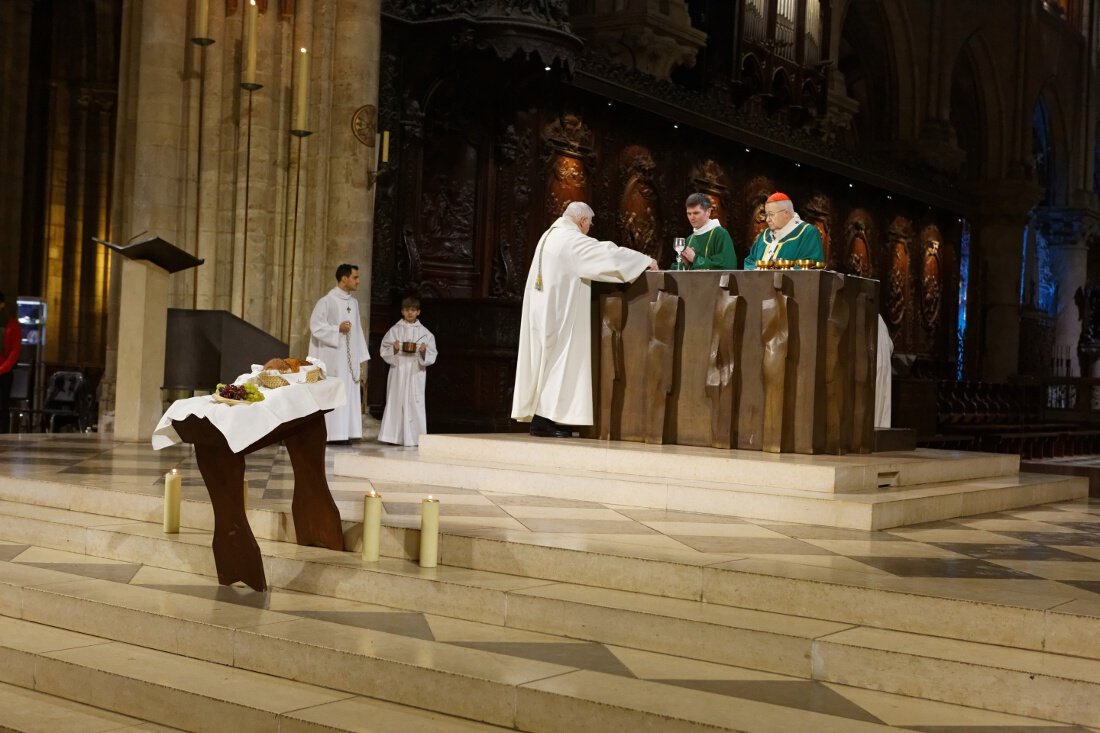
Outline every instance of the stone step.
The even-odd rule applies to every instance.
[[[890,453],[835,455],[768,454],[758,451],[728,450],[698,447],[580,439],[548,440],[520,434],[482,434],[460,435],[423,435],[417,453],[402,452],[398,455],[416,455],[419,462],[450,463],[454,461],[500,463],[505,455],[508,463],[537,470],[594,472],[614,476],[635,476],[678,481],[728,483],[733,476],[740,485],[832,493],[876,490],[883,486],[908,486],[1012,475],[1019,472],[1019,457],[1014,455],[923,449]],[[356,453],[342,453],[336,456],[336,474],[345,475],[342,468],[355,462]],[[358,454],[384,453],[388,450],[364,448]]]
[[[19,619],[0,617],[0,674],[8,684],[183,730],[216,733],[232,730],[312,733],[363,730],[364,724],[378,725],[380,730],[414,730],[435,733],[490,733],[501,728],[371,699],[343,691],[192,658]],[[157,726],[137,730],[166,730]]]
[[[0,733],[177,733],[180,729],[163,726],[47,694],[0,682]]]
[[[138,613],[157,615],[148,598],[135,601],[141,593],[115,592],[112,603],[92,609],[74,598],[81,593],[105,595],[95,581],[24,588],[39,596],[70,594],[69,610],[83,611],[77,623],[103,629],[104,636],[75,632],[21,619],[0,618],[0,662],[14,683],[161,722],[183,725],[186,730],[315,730],[301,725],[305,721],[326,724],[325,730],[360,730],[364,721],[379,725],[366,706],[377,703],[368,696],[524,731],[547,733],[588,730],[761,731],[789,730],[870,731],[898,730],[891,726],[739,698],[662,682],[526,660],[309,619],[280,620],[275,612],[235,607],[207,609],[205,620],[161,618],[159,632],[137,625],[132,604],[144,607]],[[486,731],[500,728],[448,720],[457,727],[409,725],[426,712],[401,707],[407,725],[381,729],[428,731]],[[219,655],[228,640],[232,666],[145,647],[143,643],[185,645],[187,652]],[[334,724],[334,719],[354,706],[362,711],[355,728]],[[670,674],[685,674],[684,668],[707,664],[671,660],[662,666]],[[49,603],[32,600],[27,612],[58,616],[63,611],[44,609]],[[181,610],[186,605],[172,600],[160,614]],[[136,644],[113,640],[120,636],[141,637]],[[205,633],[192,634],[201,624],[209,627]],[[120,585],[129,592],[148,590]],[[183,628],[170,632],[173,621]],[[739,678],[732,668],[730,682]]]
[[[661,652],[671,650],[667,636],[652,634],[653,624],[688,624],[739,642],[730,647],[700,652],[701,658],[805,677],[810,641],[843,625],[861,625],[1021,648],[1100,658],[1100,643],[1082,644],[1082,640],[1100,640],[1096,608],[1071,596],[1005,596],[1003,604],[912,590],[907,579],[753,560],[588,541],[582,548],[537,544],[524,535],[505,540],[476,533],[441,535],[443,567],[425,570],[402,558],[384,557],[377,563],[361,563],[358,555],[260,540],[269,583],[278,587],[394,607],[409,608],[477,622],[528,629]],[[157,525],[0,501],[0,538],[180,571],[215,575],[209,532],[185,529],[178,535],[164,535]],[[415,546],[416,531],[388,527],[390,547]],[[597,617],[604,622],[590,625],[571,623],[568,619]],[[769,651],[754,654],[753,644]],[[78,516],[92,526],[80,528]]]
[[[669,686],[656,679],[638,679],[511,657],[293,615],[272,610],[102,580],[82,578],[21,563],[0,563],[0,612],[34,626],[13,625],[0,618],[0,660],[9,671],[19,666],[4,658],[6,647],[28,652],[27,643],[63,626],[66,637],[48,651],[84,649],[75,663],[86,668],[102,656],[112,662],[106,672],[125,678],[121,689],[139,691],[137,684],[180,687],[190,706],[205,706],[212,692],[195,681],[199,677],[246,689],[254,706],[261,695],[254,677],[287,678],[313,686],[308,692],[350,693],[535,731],[610,730],[621,724],[691,730],[723,720],[719,713],[753,714],[771,722],[759,729],[732,716],[717,730],[773,730],[777,718],[794,727],[777,730],[860,730],[858,721],[849,719],[840,727],[830,717],[739,700]],[[846,686],[967,704],[989,710],[1072,723],[1089,723],[1097,716],[1085,702],[1095,691],[1100,662],[878,630],[847,628],[819,637],[812,649],[814,679]],[[777,677],[679,658],[651,656],[634,669],[655,669],[660,676],[710,679],[716,689],[737,680]],[[346,730],[332,724],[333,709],[366,708],[387,704],[362,698],[335,704],[305,700],[321,706],[310,713],[314,721],[325,718],[330,730]],[[980,690],[991,679],[1005,680],[1012,693],[989,692],[971,699],[957,690]],[[234,715],[286,713],[282,710],[238,711],[244,701],[214,695],[221,707],[233,706]],[[128,663],[146,670],[171,665],[174,676],[153,679],[125,667]],[[1044,700],[1024,699],[1028,670]],[[591,717],[588,727],[573,725],[579,708]],[[427,712],[390,706],[410,720]],[[898,697],[894,705],[918,707],[924,703]],[[119,712],[148,716],[147,708],[127,707]],[[196,666],[196,660],[237,668],[232,673],[214,666]],[[716,646],[730,641],[719,634],[710,640]],[[102,705],[93,694],[77,699]],[[424,725],[397,730],[438,730]],[[508,723],[509,705],[514,704],[515,719]],[[238,671],[261,673],[255,677],[236,675]],[[94,682],[99,669],[85,669]],[[699,633],[700,628],[666,630]],[[913,668],[928,672],[914,679]],[[283,722],[280,730],[299,730]],[[589,617],[575,623],[600,623]],[[486,638],[484,630],[471,635]]]
[[[1100,661],[956,640],[950,640],[878,629],[853,628],[816,641],[814,657],[814,676],[818,679],[869,689],[884,690],[927,699],[966,704],[981,708],[1087,726],[1100,726],[1100,707],[1096,703],[1100,690]]]
[[[748,484],[744,475],[735,473],[739,482],[705,480],[688,476],[668,477],[588,470],[572,464],[557,468],[519,463],[509,452],[509,463],[489,460],[447,458],[446,462],[422,458],[417,453],[380,450],[342,453],[336,457],[335,474],[379,481],[410,482],[455,488],[597,502],[612,505],[701,513],[789,523],[812,524],[860,530],[876,530],[1078,498],[1087,496],[1087,481],[1078,478],[1004,473],[988,477],[860,490],[848,493]],[[497,450],[511,450],[511,443],[501,443]],[[772,474],[783,474],[786,470],[770,466]],[[687,473],[692,461],[683,461]]]

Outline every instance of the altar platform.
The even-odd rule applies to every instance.
[[[925,449],[871,454],[831,455],[773,454],[755,451],[584,439],[548,439],[519,434],[424,435],[417,451],[397,451],[369,447],[336,456],[335,474],[384,481],[411,481],[447,487],[602,503],[627,507],[701,513],[721,516],[867,530],[884,529],[1084,497],[1088,495],[1087,481],[1068,477],[1019,473],[1019,457],[1012,455]]]

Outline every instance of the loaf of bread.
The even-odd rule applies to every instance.
[[[288,373],[292,370],[285,360],[281,358],[274,358],[267,361],[263,366],[264,370],[274,370],[283,373]]]

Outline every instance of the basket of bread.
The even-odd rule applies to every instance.
[[[271,389],[286,386],[293,383],[314,383],[324,378],[323,365],[312,359],[299,359],[287,357],[270,359],[260,369],[255,379],[261,386]]]

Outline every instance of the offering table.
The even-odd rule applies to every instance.
[[[874,400],[878,318],[878,281],[820,270],[760,270],[752,271],[650,271],[630,285],[594,285],[593,325],[595,421],[591,436],[603,439],[797,453],[869,453],[874,447]]]
[[[195,445],[196,460],[210,497],[214,514],[213,551],[220,583],[227,585],[240,580],[259,592],[267,587],[260,551],[245,514],[243,486],[246,455],[282,441],[286,446],[294,473],[293,517],[297,544],[344,550],[340,516],[325,478],[326,429],[323,415],[346,400],[342,383],[333,379],[310,384],[293,384],[273,390],[263,390],[265,401],[240,405],[218,404],[208,396],[175,401],[166,411],[153,434],[153,446],[156,450],[182,441]]]

